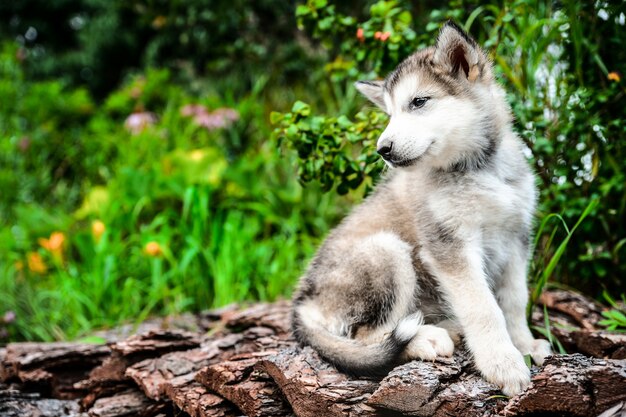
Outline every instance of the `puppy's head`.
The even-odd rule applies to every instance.
[[[390,122],[378,141],[377,149],[388,165],[395,167],[405,167],[422,164],[445,169],[459,164],[470,163],[480,154],[493,148],[498,138],[498,130],[508,119],[508,106],[504,103],[502,91],[494,81],[491,65],[485,53],[472,38],[454,23],[448,22],[442,28],[434,46],[416,52],[405,60],[383,81],[361,81],[356,83],[357,89],[390,116]]]

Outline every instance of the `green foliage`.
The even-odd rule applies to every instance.
[[[271,0],[210,0],[153,0],[149,1],[135,0],[120,1],[100,0],[20,0],[0,3],[0,35],[6,39],[18,39],[27,75],[38,79],[61,78],[72,85],[86,85],[99,98],[104,97],[118,85],[129,69],[140,69],[145,66],[157,66],[175,69],[177,77],[186,80],[189,87],[198,84],[197,74],[201,74],[217,81],[217,89],[246,92],[254,82],[255,75],[264,70],[274,74],[280,83],[306,71],[310,60],[298,43],[292,40],[295,25],[294,6],[291,2]]]
[[[293,158],[280,155],[264,138],[269,135],[258,87],[236,102],[216,96],[192,97],[173,83],[168,70],[148,69],[145,74],[132,77],[97,106],[84,89],[73,89],[58,81],[27,82],[13,48],[6,46],[0,58],[0,88],[14,103],[2,102],[0,132],[3,190],[14,190],[0,194],[0,292],[4,295],[1,313],[16,317],[0,326],[10,339],[61,339],[84,334],[94,327],[111,326],[123,320],[141,320],[152,314],[170,314],[251,299],[272,300],[288,292],[337,211],[332,196],[309,190],[305,193],[291,177]],[[319,219],[318,209],[331,215]]]
[[[626,32],[622,21],[626,6],[604,3],[554,2],[538,0],[519,0],[505,4],[467,0],[452,1],[433,10],[424,10],[424,5],[412,7],[426,13],[412,13],[417,20],[412,22],[409,3],[398,1],[378,1],[371,6],[369,16],[360,20],[341,13],[330,2],[310,0],[297,8],[298,22],[328,51],[330,63],[324,68],[339,90],[349,90],[354,80],[383,77],[414,49],[433,44],[442,21],[453,19],[462,24],[486,48],[505,87],[516,119],[516,128],[532,153],[530,160],[538,174],[540,191],[539,228],[534,274],[538,277],[539,291],[550,278],[598,296],[603,288],[624,292],[622,278],[626,273],[624,257],[626,206],[626,148],[621,138],[626,133],[625,112],[620,102],[626,92],[620,72],[624,72]],[[352,183],[346,179],[359,163],[353,152],[361,146],[366,156],[371,155],[374,138],[384,125],[384,116],[374,119],[371,111],[363,112],[373,122],[362,126],[361,141],[348,139],[357,125],[350,121],[359,110],[359,103],[350,94],[337,94],[337,104],[327,106],[332,111],[341,111],[348,123],[338,124],[336,115],[291,112],[273,117],[276,122],[275,136],[298,151],[300,181],[320,180],[326,190],[334,185],[341,194],[364,183],[372,184],[380,173],[380,169],[358,172],[364,178]],[[545,228],[547,221],[555,218],[566,224],[576,224],[577,232]],[[323,152],[348,163],[332,165],[323,161]]]
[[[626,331],[626,295],[622,294],[621,305],[606,292],[604,292],[604,299],[610,304],[612,308],[601,313],[606,318],[598,323],[606,327],[610,331]]]
[[[533,306],[535,305],[558,264],[565,252],[569,242],[576,230],[598,204],[598,200],[593,199],[588,205],[575,224],[570,231],[562,216],[553,213],[545,217],[537,230],[535,240],[533,247],[533,252],[537,252],[531,266],[531,280],[534,285],[530,298],[530,302],[527,307],[527,313],[529,320],[532,313]],[[566,236],[552,253],[552,244],[558,229],[556,226],[549,235],[545,229],[545,227],[552,218],[558,219],[565,230]],[[549,236],[544,246],[542,251],[536,251],[539,239],[546,236]],[[550,259],[545,259],[548,255]]]
[[[377,177],[384,165],[374,151],[376,142],[382,130],[386,117],[378,112],[360,112],[355,117],[355,123],[343,115],[336,118],[332,117],[312,116],[310,106],[298,100],[293,106],[290,113],[282,114],[274,112],[270,117],[272,122],[278,126],[275,133],[279,138],[284,138],[297,152],[299,158],[303,161],[298,170],[300,180],[305,183],[318,179],[323,191],[328,191],[335,186],[340,195],[346,194],[349,190],[358,188],[365,180]]]

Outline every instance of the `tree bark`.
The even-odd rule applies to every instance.
[[[106,345],[71,343],[17,343],[0,350],[0,416],[31,416],[114,417],[131,415],[169,417],[292,416],[305,417],[334,416],[536,416],[541,415],[614,417],[626,413],[626,334],[603,331],[598,324],[602,307],[578,294],[559,290],[545,292],[540,299],[546,309],[538,308],[533,313],[533,325],[558,340],[569,354],[550,357],[542,367],[532,367],[532,385],[525,392],[511,399],[504,397],[496,387],[486,382],[477,374],[467,353],[459,349],[452,358],[431,362],[415,361],[399,366],[383,379],[354,378],[339,372],[308,347],[298,347],[289,330],[289,302],[257,304],[245,309],[230,307],[205,313],[151,321],[140,334],[127,337],[130,328],[106,332]]]

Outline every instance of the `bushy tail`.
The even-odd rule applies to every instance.
[[[315,349],[322,357],[333,364],[341,371],[358,376],[384,376],[399,363],[400,356],[409,342],[414,338],[423,322],[422,314],[417,312],[402,319],[387,338],[380,343],[365,345],[355,340],[333,334],[326,329],[323,325],[305,316],[295,308],[293,315],[293,328],[295,336],[299,342],[309,345]]]

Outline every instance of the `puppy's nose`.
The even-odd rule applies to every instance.
[[[393,145],[393,142],[390,142],[383,145],[379,148],[378,147],[377,153],[381,155],[384,159],[388,159],[390,158]]]

